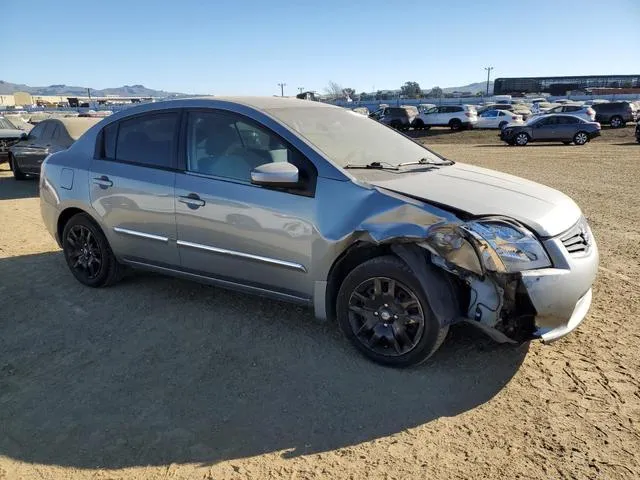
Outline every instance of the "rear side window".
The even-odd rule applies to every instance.
[[[141,164],[146,166],[164,168],[174,168],[177,132],[178,114],[174,112],[145,115],[121,121],[117,124],[108,126],[103,132],[104,148],[103,152],[104,158],[114,159],[118,161]]]
[[[581,123],[579,119],[577,117],[567,116],[560,116],[562,117],[558,117],[558,124],[562,124],[560,125],[567,124],[576,124]]]
[[[100,158],[111,159],[116,159],[115,151],[116,153],[116,142],[118,127],[118,123],[113,123],[104,128],[102,133],[103,137],[103,150]]]

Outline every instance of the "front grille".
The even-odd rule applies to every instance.
[[[579,256],[587,254],[589,251],[593,242],[591,232],[585,218],[583,216],[573,227],[562,235],[560,239],[567,251],[573,256]]]

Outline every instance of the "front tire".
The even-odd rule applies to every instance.
[[[12,172],[15,180],[21,181],[26,179],[27,177],[20,169],[16,162],[15,157],[11,156],[10,155],[9,162]]]
[[[525,146],[527,145],[529,141],[529,137],[526,133],[522,132],[523,133],[518,133],[515,138],[515,144],[518,146]]]
[[[419,364],[427,360],[440,346],[444,340],[448,331],[448,326],[441,327],[431,308],[420,284],[411,270],[403,261],[393,256],[382,256],[367,261],[356,267],[347,275],[340,288],[337,299],[337,314],[340,327],[346,336],[357,349],[368,358],[379,364],[396,367],[407,367]]]
[[[589,140],[589,139],[588,135],[584,132],[577,132],[573,138],[573,142],[577,145],[581,146],[586,144]]]
[[[80,213],[73,216],[65,225],[62,236],[62,246],[66,262],[74,277],[82,284],[92,287],[101,287],[111,285],[119,280],[123,272],[123,267],[116,259],[105,236],[99,227],[88,214]]]

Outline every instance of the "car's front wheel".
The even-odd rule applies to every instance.
[[[15,180],[24,180],[28,177],[21,170],[15,159],[15,157],[11,156],[10,156],[9,160],[9,164],[13,174]]]
[[[573,138],[573,142],[577,145],[584,145],[589,141],[589,137],[588,136],[585,132],[577,132]]]
[[[515,140],[515,144],[519,146],[525,146],[527,145],[529,141],[529,137],[526,133],[522,132],[516,135]]]
[[[458,119],[453,119],[449,122],[449,126],[452,131],[459,131],[462,127],[462,122]]]
[[[441,327],[431,309],[426,296],[419,282],[411,270],[403,261],[393,256],[382,256],[364,262],[349,273],[343,282],[339,291],[337,301],[337,313],[340,327],[352,344],[368,358],[378,363],[396,367],[408,367],[425,361],[437,350],[444,340],[448,331],[448,326]]]
[[[78,213],[67,222],[63,230],[62,239],[62,246],[66,262],[73,275],[80,283],[92,287],[99,287],[111,285],[121,278],[123,267],[116,259],[105,236],[99,226],[87,214]]]

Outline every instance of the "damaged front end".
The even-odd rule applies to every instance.
[[[393,252],[404,260],[414,271],[425,287],[433,285],[433,274],[429,280],[429,269],[423,266],[431,264],[447,272],[449,280],[456,284],[449,292],[455,291],[456,298],[454,302],[438,302],[438,294],[429,298],[435,313],[443,325],[465,320],[480,328],[496,341],[513,343],[528,340],[534,337],[536,312],[523,285],[521,271],[549,267],[551,263],[544,249],[536,237],[517,221],[501,217],[493,217],[453,222],[441,218],[436,221],[429,219],[424,223],[413,223],[413,228],[407,229],[407,212],[395,210],[396,222],[388,223],[379,218],[366,225],[367,240],[377,243],[389,243]],[[457,304],[458,310],[454,315],[446,305]],[[446,290],[439,288],[440,295]],[[406,206],[410,210],[416,207]]]

